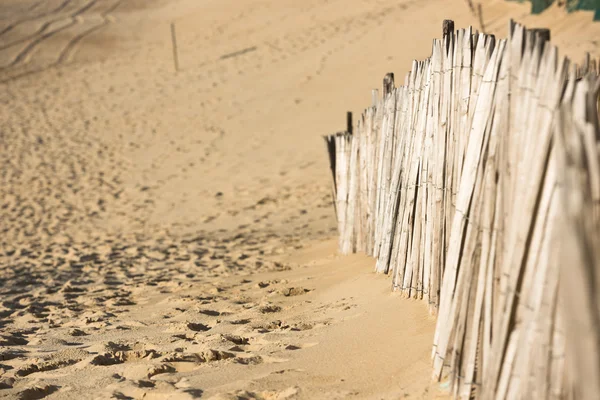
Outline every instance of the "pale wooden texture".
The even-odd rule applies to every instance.
[[[600,132],[598,120],[598,93],[600,85],[596,63],[589,59],[580,67],[572,67],[548,41],[548,36],[511,22],[508,39],[503,40],[468,29],[453,32],[445,21],[443,39],[433,41],[431,58],[414,62],[402,85],[395,88],[392,74],[385,75],[382,98],[374,90],[372,106],[363,113],[355,129],[327,138],[334,179],[334,192],[342,254],[361,250],[377,258],[376,271],[391,275],[393,289],[408,297],[424,300],[438,319],[432,351],[434,380],[447,380],[454,397],[493,399],[597,398],[600,388],[600,211]]]

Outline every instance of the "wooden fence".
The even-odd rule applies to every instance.
[[[377,258],[376,271],[391,275],[393,288],[410,297],[424,300],[438,321],[432,351],[434,379],[448,381],[453,394],[461,398],[506,399],[597,398],[600,388],[600,135],[597,102],[600,85],[596,63],[589,61],[582,67],[571,66],[543,36],[511,21],[508,40],[467,30],[454,31],[453,21],[444,21],[444,39],[434,40],[431,58],[414,63],[402,86],[395,87],[393,74],[385,75],[382,98],[373,90],[372,105],[360,116],[355,129],[326,137],[334,180],[334,194],[339,233],[339,246],[342,253],[361,251]]]

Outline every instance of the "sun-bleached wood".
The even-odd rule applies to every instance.
[[[371,106],[344,132],[326,137],[333,179],[333,193],[341,253],[361,251],[377,258],[376,271],[391,275],[392,290],[425,302],[437,321],[432,351],[433,379],[449,382],[451,394],[457,398],[508,399],[559,398],[595,399],[600,391],[600,273],[600,131],[598,120],[599,64],[587,56],[582,66],[572,66],[549,41],[549,31],[529,30],[511,20],[507,40],[465,29],[454,31],[454,24],[445,20],[442,39],[433,41],[431,58],[414,62],[402,85],[395,87],[392,73],[385,76],[382,91],[373,90]]]

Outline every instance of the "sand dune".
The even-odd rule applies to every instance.
[[[379,86],[386,71],[403,76],[412,60],[429,56],[432,38],[441,36],[441,19],[454,18],[457,27],[479,24],[464,1],[454,0],[320,0],[294,1],[172,0],[10,0],[0,3],[0,232],[0,398],[194,398],[237,399],[340,398],[436,398],[440,387],[429,383],[429,358],[434,322],[421,304],[391,295],[387,279],[371,274],[374,261],[358,256],[338,258],[335,247],[336,225],[330,197],[330,179],[322,136],[344,128],[346,110],[361,111],[369,102],[369,89]],[[484,28],[503,37],[511,15],[530,26],[548,26],[562,51],[578,60],[588,50],[599,56],[598,24],[592,24],[590,13],[565,14],[554,8],[539,16],[528,16],[525,6],[487,0],[483,5]],[[174,72],[170,32],[172,21],[177,31],[180,71]]]

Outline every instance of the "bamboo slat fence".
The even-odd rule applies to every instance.
[[[434,379],[448,381],[455,397],[493,399],[597,398],[600,393],[600,134],[597,103],[600,81],[596,63],[589,60],[581,67],[569,64],[548,41],[549,32],[530,30],[511,21],[508,39],[497,40],[494,36],[474,32],[471,28],[454,31],[453,21],[444,21],[444,38],[434,40],[431,57],[414,63],[402,86],[395,87],[392,73],[385,76],[382,95],[373,90],[372,104],[360,117],[355,128],[326,137],[333,176],[333,189],[339,234],[339,246],[341,253],[364,252],[377,258],[376,271],[391,275],[393,289],[413,298],[423,299],[437,319],[432,355]]]

